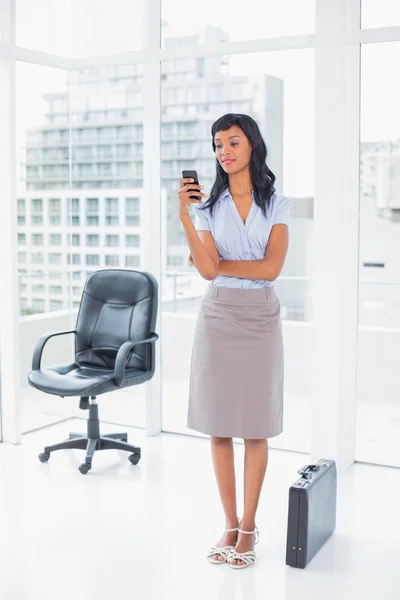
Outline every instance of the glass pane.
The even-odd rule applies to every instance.
[[[366,45],[362,49],[360,204],[359,346],[358,375],[357,460],[400,466],[400,457],[398,451],[398,426],[400,418],[400,379],[398,373],[398,360],[400,344],[400,125],[398,117],[398,108],[400,101],[400,90],[393,75],[400,61],[400,43]]]
[[[68,74],[52,69],[19,62],[17,70],[17,99],[18,233],[25,242],[18,253],[21,292],[20,296],[24,346],[21,350],[21,373],[29,372],[34,347],[38,338],[49,331],[68,330],[74,328],[83,286],[89,274],[100,268],[130,267],[145,268],[142,261],[143,231],[140,227],[139,213],[143,194],[142,167],[143,154],[141,89],[142,67],[135,65],[132,69],[136,77],[125,78],[125,68],[96,69],[97,77],[87,71]],[[28,387],[23,378],[21,385],[23,408],[23,432],[70,417],[87,417],[78,409],[78,398],[61,400]],[[115,392],[112,402],[102,402],[100,417],[105,421],[144,427],[144,385]],[[43,357],[43,366],[70,362],[74,357],[72,336],[62,336],[47,343]],[[127,198],[134,200],[127,213],[139,219],[133,223],[124,223],[124,229],[105,220],[125,215]],[[97,109],[90,106],[93,98],[104,107],[104,120],[99,124]],[[133,248],[125,248],[124,241],[127,234],[137,236],[138,244]],[[128,165],[129,177],[120,175],[117,167],[121,163]],[[107,160],[99,152],[99,145],[107,148]],[[110,235],[111,253],[105,242],[105,234]],[[70,123],[68,119],[70,105],[74,120]],[[135,113],[128,111],[135,101]],[[117,91],[119,100],[116,106],[114,101]],[[106,165],[108,169],[99,169],[99,164]],[[63,245],[59,245],[61,234]]]
[[[285,429],[283,435],[273,440],[273,446],[309,452],[312,352],[312,285],[314,169],[314,53],[310,50],[284,52],[185,60],[188,81],[184,83],[179,74],[181,66],[176,60],[162,64],[162,187],[167,197],[167,224],[163,260],[165,267],[162,284],[163,354],[163,430],[194,434],[186,426],[191,348],[197,313],[203,293],[208,285],[188,262],[188,248],[177,210],[177,192],[182,169],[196,169],[207,194],[215,178],[215,157],[212,151],[210,130],[214,120],[227,112],[244,112],[254,117],[258,122],[269,149],[269,165],[277,177],[276,189],[291,198],[292,210],[290,233],[290,249],[282,275],[276,285],[281,301],[286,354]],[[169,350],[172,346],[177,349],[173,354]]]
[[[371,28],[400,25],[400,5],[398,0],[362,0],[362,28]]]
[[[112,4],[104,0],[35,0],[16,0],[16,37],[17,45],[49,53],[75,58],[96,55],[110,54],[143,48],[144,31],[143,26],[143,18],[144,0],[114,0]],[[131,67],[125,66],[126,76],[129,77]]]
[[[315,0],[283,0],[279,2],[268,0],[261,2],[257,0],[248,0],[244,9],[237,10],[233,4],[217,3],[212,0],[206,0],[196,3],[191,3],[189,13],[187,3],[183,0],[162,0],[163,45],[167,48],[180,48],[188,45],[213,43],[213,42],[268,38],[300,34],[314,33],[315,27]]]
[[[71,232],[76,235],[80,234],[80,255],[73,256],[70,268],[73,273],[74,284],[73,291],[74,301],[79,298],[84,282],[91,271],[107,268],[132,268],[128,260],[133,253],[136,268],[145,269],[142,259],[143,237],[145,233],[138,223],[125,222],[126,211],[140,214],[140,205],[143,194],[143,170],[142,65],[105,67],[71,72],[70,95],[72,119],[71,130],[72,176],[71,187],[72,208],[71,219],[81,216],[80,222],[71,221]],[[112,401],[101,403],[101,418],[105,421],[128,425],[145,427],[145,385],[126,388],[112,394]],[[136,248],[126,248],[124,241],[127,234],[137,236],[138,243]],[[82,264],[80,280],[77,279],[76,264]],[[127,204],[127,199],[138,200],[133,206]]]
[[[33,350],[39,337],[49,332],[73,329],[74,319],[71,310],[70,278],[68,272],[68,249],[61,246],[56,249],[51,245],[60,243],[59,237],[68,231],[68,223],[65,218],[66,210],[66,194],[70,178],[68,163],[69,134],[68,129],[68,74],[60,70],[18,62],[16,72],[17,93],[16,100],[18,219],[18,235],[27,240],[23,252],[18,252],[18,265],[20,290],[21,338],[24,342],[20,350],[22,428],[24,432],[53,423],[74,415],[77,404],[42,393],[27,385],[26,374],[30,371]],[[46,366],[69,362],[73,354],[72,336],[62,336],[49,342],[44,351],[42,365]],[[59,111],[60,120],[56,127],[52,125],[52,103],[56,96],[63,108]],[[57,277],[57,285],[51,281]]]

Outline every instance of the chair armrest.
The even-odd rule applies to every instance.
[[[134,341],[128,341],[123,344],[119,349],[117,355],[115,363],[114,372],[114,376],[117,386],[120,388],[125,378],[125,369],[127,361],[128,356],[135,346],[146,344],[153,344],[160,338],[156,333],[152,333],[150,337],[142,340]]]
[[[45,334],[39,338],[36,344],[33,355],[32,364],[32,370],[34,371],[40,369],[41,363],[41,359],[44,347],[48,340],[53,337],[61,335],[71,334],[75,334],[77,330],[69,330],[71,331],[52,332],[54,333]]]

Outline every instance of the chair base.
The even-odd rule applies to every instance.
[[[101,436],[99,429],[98,409],[96,404],[91,404],[89,408],[88,431],[87,437],[77,433],[70,433],[68,439],[56,444],[49,446],[45,446],[43,453],[39,454],[39,460],[46,463],[50,457],[50,453],[58,450],[69,449],[79,449],[86,450],[85,462],[79,466],[79,470],[82,474],[86,474],[92,467],[92,460],[95,452],[100,450],[113,449],[122,450],[130,452],[129,460],[134,465],[138,464],[141,457],[141,448],[128,444],[128,437],[127,433],[112,433]]]

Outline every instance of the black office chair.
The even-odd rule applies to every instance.
[[[113,449],[125,450],[133,453],[128,457],[132,464],[137,464],[141,456],[141,449],[127,443],[127,433],[101,436],[96,396],[130,386],[141,384],[151,379],[155,370],[155,346],[158,336],[154,331],[157,317],[158,299],[158,286],[154,277],[148,273],[128,270],[99,270],[88,277],[83,292],[75,330],[46,334],[39,339],[33,354],[32,369],[28,377],[30,385],[46,393],[61,396],[80,396],[80,409],[89,410],[86,436],[71,433],[68,440],[44,448],[44,452],[39,455],[40,462],[47,462],[52,451],[63,449],[86,449],[85,461],[78,469],[84,475],[91,469],[93,456],[96,450]],[[52,336],[75,333],[75,362],[41,369],[41,357],[45,344]]]

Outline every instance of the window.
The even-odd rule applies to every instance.
[[[26,234],[20,234],[19,232],[18,237],[18,245],[25,245],[26,243]]]
[[[125,263],[126,267],[140,267],[140,257],[138,256],[126,256],[125,259]]]
[[[42,214],[43,210],[43,200],[41,199],[32,199],[31,202],[31,208],[32,214]]]
[[[398,444],[398,430],[400,383],[398,364],[400,341],[400,225],[395,216],[400,207],[399,183],[400,132],[398,114],[400,91],[393,73],[398,67],[400,56],[400,42],[386,43],[364,44],[361,50],[361,83],[359,236],[358,345],[357,390],[357,421],[356,460],[400,467],[400,455],[394,451]],[[387,1],[375,2],[363,0],[363,7],[369,7],[378,24],[385,25],[379,18],[388,17],[390,8],[393,25],[400,20],[399,4],[393,2],[391,8]],[[375,90],[379,90],[379,94],[372,98]]]
[[[143,49],[145,42],[144,19],[144,0],[116,0],[113,5],[100,3],[96,0],[85,0],[85,2],[65,2],[65,0],[36,0],[33,6],[31,2],[16,2],[16,43],[23,47],[69,58],[83,58],[87,56],[99,56],[105,54],[114,54]],[[103,68],[110,80],[116,77],[122,67],[113,66]],[[93,81],[100,70],[96,67],[83,70],[87,81]],[[58,100],[54,103],[58,111],[64,110],[65,101]],[[131,75],[130,80],[134,79],[141,70],[136,70],[142,65],[133,65],[135,69],[135,76]],[[66,27],[66,23],[74,24],[73,31]],[[93,27],[92,33],[88,35],[89,24]],[[72,82],[76,82],[76,78],[72,78]]]
[[[67,234],[67,244],[70,246],[80,246],[80,234]]]
[[[41,199],[32,199],[31,202],[31,224],[34,225],[42,225],[43,223],[43,200]]]
[[[32,293],[44,293],[45,291],[45,286],[42,284],[33,284],[32,287]]]
[[[17,210],[17,221],[19,226],[25,225],[26,223],[26,204],[25,199],[18,199]]]
[[[125,238],[127,247],[140,247],[140,236],[138,235],[126,235]]]
[[[248,113],[256,119],[269,149],[268,165],[276,176],[276,188],[278,192],[297,199],[313,198],[314,164],[314,50],[307,49],[225,56],[204,57],[182,63],[173,60],[163,64],[163,91],[173,86],[168,79],[173,75],[187,76],[189,87],[202,87],[202,107],[207,103],[208,112],[188,118],[184,104],[176,105],[181,111],[163,131],[161,162],[164,175],[162,185],[167,196],[165,233],[162,245],[162,264],[167,265],[164,287],[163,316],[166,331],[173,331],[167,344],[182,348],[176,340],[180,326],[182,335],[186,329],[188,312],[196,315],[207,283],[199,278],[188,263],[189,253],[185,239],[180,236],[181,227],[175,206],[176,198],[176,176],[184,169],[193,167],[198,170],[201,183],[209,193],[215,178],[215,157],[211,147],[210,127],[214,120],[230,110],[233,102],[236,106],[248,103]],[[275,283],[281,303],[282,317],[285,322],[300,321],[311,324],[312,316],[312,267],[313,219],[307,215],[291,222],[292,238],[282,278]],[[186,389],[189,377],[189,370],[175,368],[185,360],[187,350],[183,350],[173,368],[166,365],[163,371],[163,428],[186,434],[185,413],[177,409],[177,394],[171,390],[179,382]],[[267,25],[250,18],[246,24],[247,4],[244,19],[240,14],[240,25],[250,38],[262,28],[261,38],[271,35],[279,35],[279,25],[284,29],[301,27],[301,22],[295,23],[281,17],[290,2],[283,0]],[[285,379],[287,399],[295,397],[302,410],[302,426],[306,427],[309,418],[312,393],[311,386],[304,386],[301,373],[292,371]],[[308,439],[289,434],[285,440],[285,448],[310,452]],[[290,430],[296,432],[298,425],[298,408],[287,407],[286,420],[291,423]],[[307,10],[308,3],[295,0],[290,3],[293,12]],[[302,359],[306,369],[312,369],[312,352],[305,351]],[[198,43],[203,43],[221,32],[207,31]],[[272,2],[268,0],[262,5],[257,1],[258,10],[267,11]],[[229,38],[238,40],[242,33],[238,27]],[[239,18],[232,13],[224,21],[229,34],[229,18]],[[296,354],[295,345],[286,347],[286,352]],[[203,8],[203,20],[207,18],[207,3]],[[187,152],[188,144],[195,151],[192,156]],[[249,12],[256,5],[250,1]],[[234,84],[236,97],[231,94]],[[195,22],[188,25],[195,27],[199,24]],[[166,143],[170,145],[165,156]]]
[[[99,226],[99,200],[96,198],[86,198],[86,225],[91,226]]]
[[[62,235],[60,234],[50,234],[49,239],[50,237],[50,241],[49,242],[51,246],[58,246],[62,245]]]
[[[60,300],[50,300],[50,311],[58,311],[63,309],[63,302]]]
[[[32,245],[39,246],[43,246],[44,242],[43,240],[44,240],[43,234],[32,234],[31,239],[31,241]]]
[[[184,0],[162,0],[162,18],[174,32],[174,37],[169,32],[169,28],[163,29],[163,47],[168,48],[177,48],[179,41],[179,37],[185,37],[185,44],[213,43],[227,41],[237,41],[247,39],[254,39],[312,33],[315,29],[315,0],[281,0],[278,4],[272,0],[266,0],[262,8],[258,0],[247,0],[245,10],[239,11],[227,11],[223,4],[219,5],[212,0],[204,0],[200,3],[191,6],[189,19],[181,18],[185,13],[186,5]],[[184,74],[190,71],[184,59],[175,61],[175,67],[180,73]]]
[[[18,252],[18,262],[21,263],[26,263],[27,261],[27,253],[25,252]]]
[[[60,199],[49,198],[49,224],[55,226],[61,225],[61,203]]]
[[[89,254],[91,255],[86,255],[86,265],[94,266],[98,266],[100,263],[100,259],[99,255]]]
[[[179,256],[169,256],[167,262],[168,266],[184,266],[184,261],[183,257]]]
[[[45,308],[45,303],[44,299],[33,299],[32,302],[32,307],[35,312],[44,312]]]
[[[140,196],[143,188],[140,165],[143,160],[142,93],[143,71],[142,65],[107,65],[67,70],[17,61],[17,140],[16,157],[18,172],[18,193],[15,199],[20,224],[17,233],[26,235],[26,245],[18,245],[17,250],[27,253],[17,267],[30,267],[23,284],[27,285],[25,314],[32,310],[32,298],[43,300],[40,310],[64,309],[67,322],[73,306],[79,306],[80,294],[88,273],[103,268],[123,268],[125,261],[125,233],[142,233],[135,229],[125,230],[125,196]],[[42,36],[57,36],[54,18],[63,24],[67,37],[69,20],[68,15],[69,4],[74,7],[72,48],[76,50],[77,35],[89,22],[97,37],[98,14],[102,9],[96,0],[86,0],[85,4],[91,8],[89,21],[82,17],[78,1],[37,0],[36,9],[41,15],[34,15],[29,24],[32,36],[39,34],[34,24],[40,20]],[[132,22],[140,25],[141,20],[138,8],[142,1],[116,0],[115,17],[121,20],[120,6],[124,3],[127,14],[133,14],[130,23],[122,26],[128,32],[130,48],[132,40]],[[102,38],[102,44],[113,54],[109,27],[114,16],[110,14],[107,24],[107,36]],[[56,420],[50,396],[44,403],[42,413]],[[44,264],[31,263],[31,252],[43,253]],[[141,413],[128,414],[131,426],[141,424]],[[38,336],[49,330],[45,319],[38,320]],[[32,234],[42,234],[43,245],[31,246]],[[59,339],[64,355],[73,338]],[[32,282],[45,287],[43,292],[32,294]],[[43,273],[32,281],[31,269],[42,269]],[[29,12],[29,0],[18,0],[13,4],[24,4]],[[115,413],[114,418],[123,419],[123,407]],[[128,105],[128,92],[135,104]],[[139,253],[139,249],[131,248],[131,254]],[[65,408],[65,416],[69,416],[70,406]],[[28,409],[22,421],[28,422]],[[53,44],[50,51],[58,55]],[[138,390],[139,398],[146,395]],[[89,46],[94,43],[92,35]]]
[[[362,14],[362,28],[372,28],[394,26],[400,25],[400,7],[397,0],[361,0]]]
[[[80,226],[80,198],[69,198],[67,202],[67,223],[73,226]]]
[[[62,264],[62,254],[56,253],[50,253],[49,256],[49,264],[55,265],[59,265]]]
[[[32,253],[31,256],[31,262],[35,264],[40,264],[44,263],[44,257],[43,253]]]
[[[105,238],[105,245],[108,247],[119,247],[120,244],[119,239],[119,235],[106,235]]]
[[[106,266],[119,266],[119,256],[115,255],[106,255],[105,258],[105,262]]]
[[[86,237],[86,245],[89,246],[94,247],[98,247],[100,243],[100,236],[97,234],[87,234]]]
[[[106,225],[111,226],[119,226],[119,198],[106,198]]]
[[[70,254],[72,255],[68,255],[68,264],[76,265],[80,265],[81,263],[81,258],[80,254]],[[80,272],[78,272],[79,274],[79,278],[80,276]]]
[[[125,222],[126,226],[134,226],[136,227],[140,225],[140,199],[136,197],[130,197],[125,199]]]

